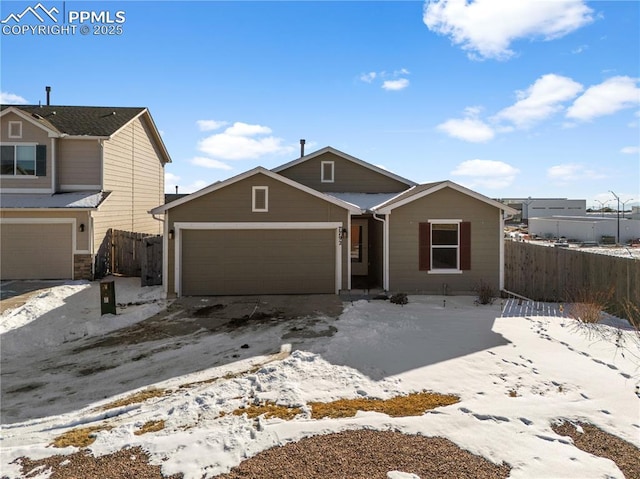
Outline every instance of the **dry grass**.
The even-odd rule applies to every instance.
[[[113,402],[106,405],[100,409],[104,411],[132,404],[140,403],[152,398],[161,397],[168,395],[172,392],[165,389],[149,389],[147,390],[141,391],[132,395],[119,400]]]
[[[255,418],[262,415],[267,419],[274,418],[280,418],[286,420],[290,420],[302,413],[301,408],[281,406],[271,402],[266,402],[265,404],[236,409],[231,413],[234,415],[240,416],[246,413],[249,418]]]
[[[442,406],[450,405],[459,402],[459,397],[454,395],[445,395],[426,391],[418,393],[413,393],[406,396],[398,396],[386,400],[374,399],[342,399],[328,403],[314,402],[308,404],[312,409],[312,419],[318,419],[326,417],[333,418],[354,417],[358,411],[372,411],[384,413],[393,417],[418,416],[431,409]]]
[[[611,306],[611,302],[613,295],[613,289],[597,291],[582,290],[569,295],[570,303],[567,308],[567,313],[569,317],[585,324],[594,324],[599,322],[601,318],[601,313],[606,310]]]
[[[622,309],[624,316],[629,322],[636,331],[636,332],[640,332],[640,305],[635,303],[628,299],[624,299],[622,305]]]
[[[148,421],[138,430],[133,433],[138,436],[148,433],[155,432],[165,429],[165,420],[158,420],[156,421]]]
[[[96,438],[96,432],[110,430],[114,428],[110,426],[103,425],[101,426],[94,426],[74,429],[63,434],[55,438],[51,444],[51,446],[58,448],[71,447],[76,447],[80,448],[87,447],[95,442]]]

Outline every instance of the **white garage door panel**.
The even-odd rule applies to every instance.
[[[182,232],[182,294],[189,295],[282,294],[335,293],[335,245],[336,237],[335,229],[321,230],[186,230]]]
[[[21,224],[1,223],[0,228],[1,235],[0,250],[0,275],[2,279],[71,279],[73,274],[72,231],[72,225],[67,223],[57,224]]]

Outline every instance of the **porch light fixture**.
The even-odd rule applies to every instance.
[[[84,232],[85,230],[85,224],[83,223],[82,222],[79,226],[79,228],[80,232]]]
[[[342,244],[343,240],[345,240],[346,239],[348,235],[348,231],[347,228],[341,227],[339,227],[338,230],[338,235],[339,243]]]
[[[169,240],[173,240],[175,236],[175,232],[174,229],[170,229],[172,230],[169,230]]]

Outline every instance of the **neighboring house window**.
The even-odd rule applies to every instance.
[[[471,260],[470,256],[471,236],[470,222],[466,222],[454,220],[433,220],[426,223],[419,223],[419,270],[434,272],[456,272],[470,269]]]
[[[13,176],[46,176],[46,145],[40,145],[16,144],[10,145],[0,145],[0,175]]]
[[[20,121],[11,121],[9,122],[8,123],[8,137],[11,138],[22,138],[22,122]]]
[[[268,186],[253,186],[252,189],[252,212],[268,212]]]
[[[334,161],[321,161],[321,183],[334,183]]]

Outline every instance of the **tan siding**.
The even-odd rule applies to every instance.
[[[323,154],[279,172],[279,174],[319,191],[326,192],[350,192],[373,193],[389,193],[405,191],[409,186],[401,182],[345,159],[330,152]],[[334,161],[334,183],[321,183],[321,165],[323,161]]]
[[[45,189],[50,189],[52,185],[51,179],[52,163],[51,140],[45,130],[31,123],[12,113],[4,115],[0,120],[0,142],[9,144],[30,143],[42,144],[47,146],[47,173],[45,177],[36,177],[13,178],[6,176],[0,176],[0,188]],[[18,121],[22,122],[22,139],[8,138],[9,121]]]
[[[162,224],[151,216],[147,211],[163,203],[164,181],[164,170],[160,158],[149,137],[147,126],[143,124],[141,119],[136,119],[119,132],[113,139],[104,142],[104,190],[112,192],[95,215],[95,241],[96,247],[101,244],[109,228],[152,234],[162,234]]]
[[[168,229],[173,229],[176,222],[341,222],[346,228],[348,220],[348,211],[342,208],[264,175],[258,174],[201,197],[170,209],[168,220]],[[268,212],[256,213],[252,212],[252,186],[269,186]],[[169,241],[167,282],[169,293],[174,292],[174,241]],[[342,289],[347,289],[348,240],[342,246]]]
[[[134,165],[133,202],[134,206],[133,223],[134,231],[153,234],[162,234],[162,223],[152,218],[148,211],[164,203],[164,169],[160,160],[160,152],[155,148],[155,143],[151,141],[152,136],[148,125],[143,120],[139,119],[134,122]]]
[[[60,139],[58,145],[58,158],[57,162],[58,184],[61,190],[64,185],[89,185],[93,186],[101,184],[101,163],[100,158],[101,150],[100,145],[98,140],[90,140]]]
[[[499,250],[501,238],[499,209],[451,189],[447,188],[393,210],[390,216],[389,232],[390,240],[389,262],[390,278],[390,289],[397,291],[434,293],[441,294],[445,283],[449,293],[471,293],[477,284],[482,280],[492,285],[497,292],[499,285],[500,257]],[[453,219],[471,222],[471,269],[460,274],[429,274],[418,269],[418,223],[434,219]]]

